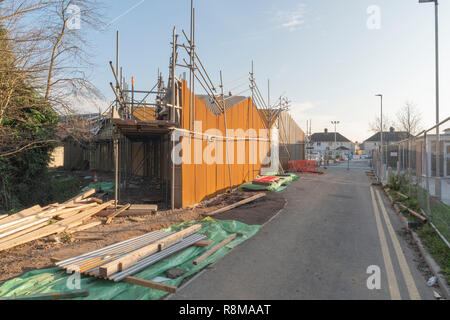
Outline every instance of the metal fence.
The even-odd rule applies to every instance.
[[[417,135],[406,140],[380,147],[373,152],[373,168],[379,180],[385,184],[395,184],[403,193],[408,195],[413,203],[420,208],[421,213],[427,216],[434,227],[450,242],[450,117],[438,125],[424,131]],[[435,128],[440,128],[438,136]]]

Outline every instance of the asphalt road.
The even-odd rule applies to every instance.
[[[439,291],[426,285],[427,271],[414,248],[410,247],[402,235],[402,226],[397,216],[392,210],[379,189],[370,186],[370,182],[365,173],[366,161],[353,162],[350,171],[343,167],[329,167],[323,176],[309,175],[303,176],[283,192],[287,202],[286,207],[255,236],[237,248],[186,284],[172,299],[351,299],[433,299],[433,290]],[[372,273],[367,273],[369,266],[380,271],[380,289],[368,289],[367,282]]]

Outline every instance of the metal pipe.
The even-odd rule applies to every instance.
[[[116,273],[110,276],[108,279],[118,282],[129,276],[138,272],[144,269],[150,265],[155,263],[173,254],[186,248],[199,241],[206,239],[207,237],[203,235],[198,234],[194,234],[184,239],[178,243],[155,254],[149,256],[143,259],[139,262],[133,266],[121,272]]]
[[[62,267],[70,265],[78,262],[79,261],[83,261],[94,256],[109,254],[113,252],[117,252],[119,250],[123,250],[131,246],[135,246],[137,249],[152,242],[152,241],[162,239],[176,232],[165,232],[158,230],[157,231],[151,232],[135,238],[130,239],[90,252],[74,257],[61,261],[56,263],[57,266]]]

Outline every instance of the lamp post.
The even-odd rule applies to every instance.
[[[438,30],[439,21],[438,0],[419,0],[419,3],[425,3],[434,2],[435,6],[435,53],[436,75],[436,123],[436,178],[440,177],[440,144],[439,117],[440,119],[439,112],[439,99],[440,101],[439,94],[439,28]],[[440,195],[440,188],[438,193]],[[438,182],[438,180],[435,181]]]
[[[335,158],[336,160],[336,156],[337,152],[336,153],[337,147],[337,125],[341,122],[337,121],[333,121],[331,122],[335,127]]]
[[[381,154],[381,159],[383,159],[383,96],[382,94],[378,94],[374,96],[380,97],[381,102],[380,123],[380,130]],[[387,150],[386,152],[386,166],[387,164]]]

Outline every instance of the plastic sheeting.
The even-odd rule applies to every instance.
[[[296,175],[291,173],[286,173],[285,176],[280,176],[276,174],[278,173],[275,173],[271,174],[267,174],[263,176],[275,176],[280,177],[280,180],[271,184],[266,186],[250,183],[244,184],[239,187],[239,189],[245,191],[245,190],[256,191],[263,191],[280,192],[286,189],[287,187],[286,185],[290,183],[295,180],[299,179],[299,176]],[[257,176],[257,178],[264,177],[262,176]]]
[[[168,293],[122,282],[116,283],[111,281],[98,279],[87,276],[81,275],[80,284],[78,288],[70,285],[76,284],[75,277],[58,268],[31,271],[0,286],[0,298],[4,298],[16,296],[64,292],[75,289],[89,290],[89,297],[77,298],[73,300],[158,300]],[[220,221],[208,218],[172,226],[164,231],[176,231],[197,223],[202,223],[202,228],[198,233],[206,235],[211,240],[217,244],[232,234],[237,233],[238,237],[198,265],[194,265],[193,261],[209,249],[204,247],[189,247],[149,267],[132,276],[153,281],[157,277],[165,277],[165,271],[174,268],[183,268],[186,272],[182,277],[162,282],[169,285],[179,286],[185,278],[193,275],[223,256],[230,250],[252,237],[260,230],[261,226],[251,226],[235,221]]]

